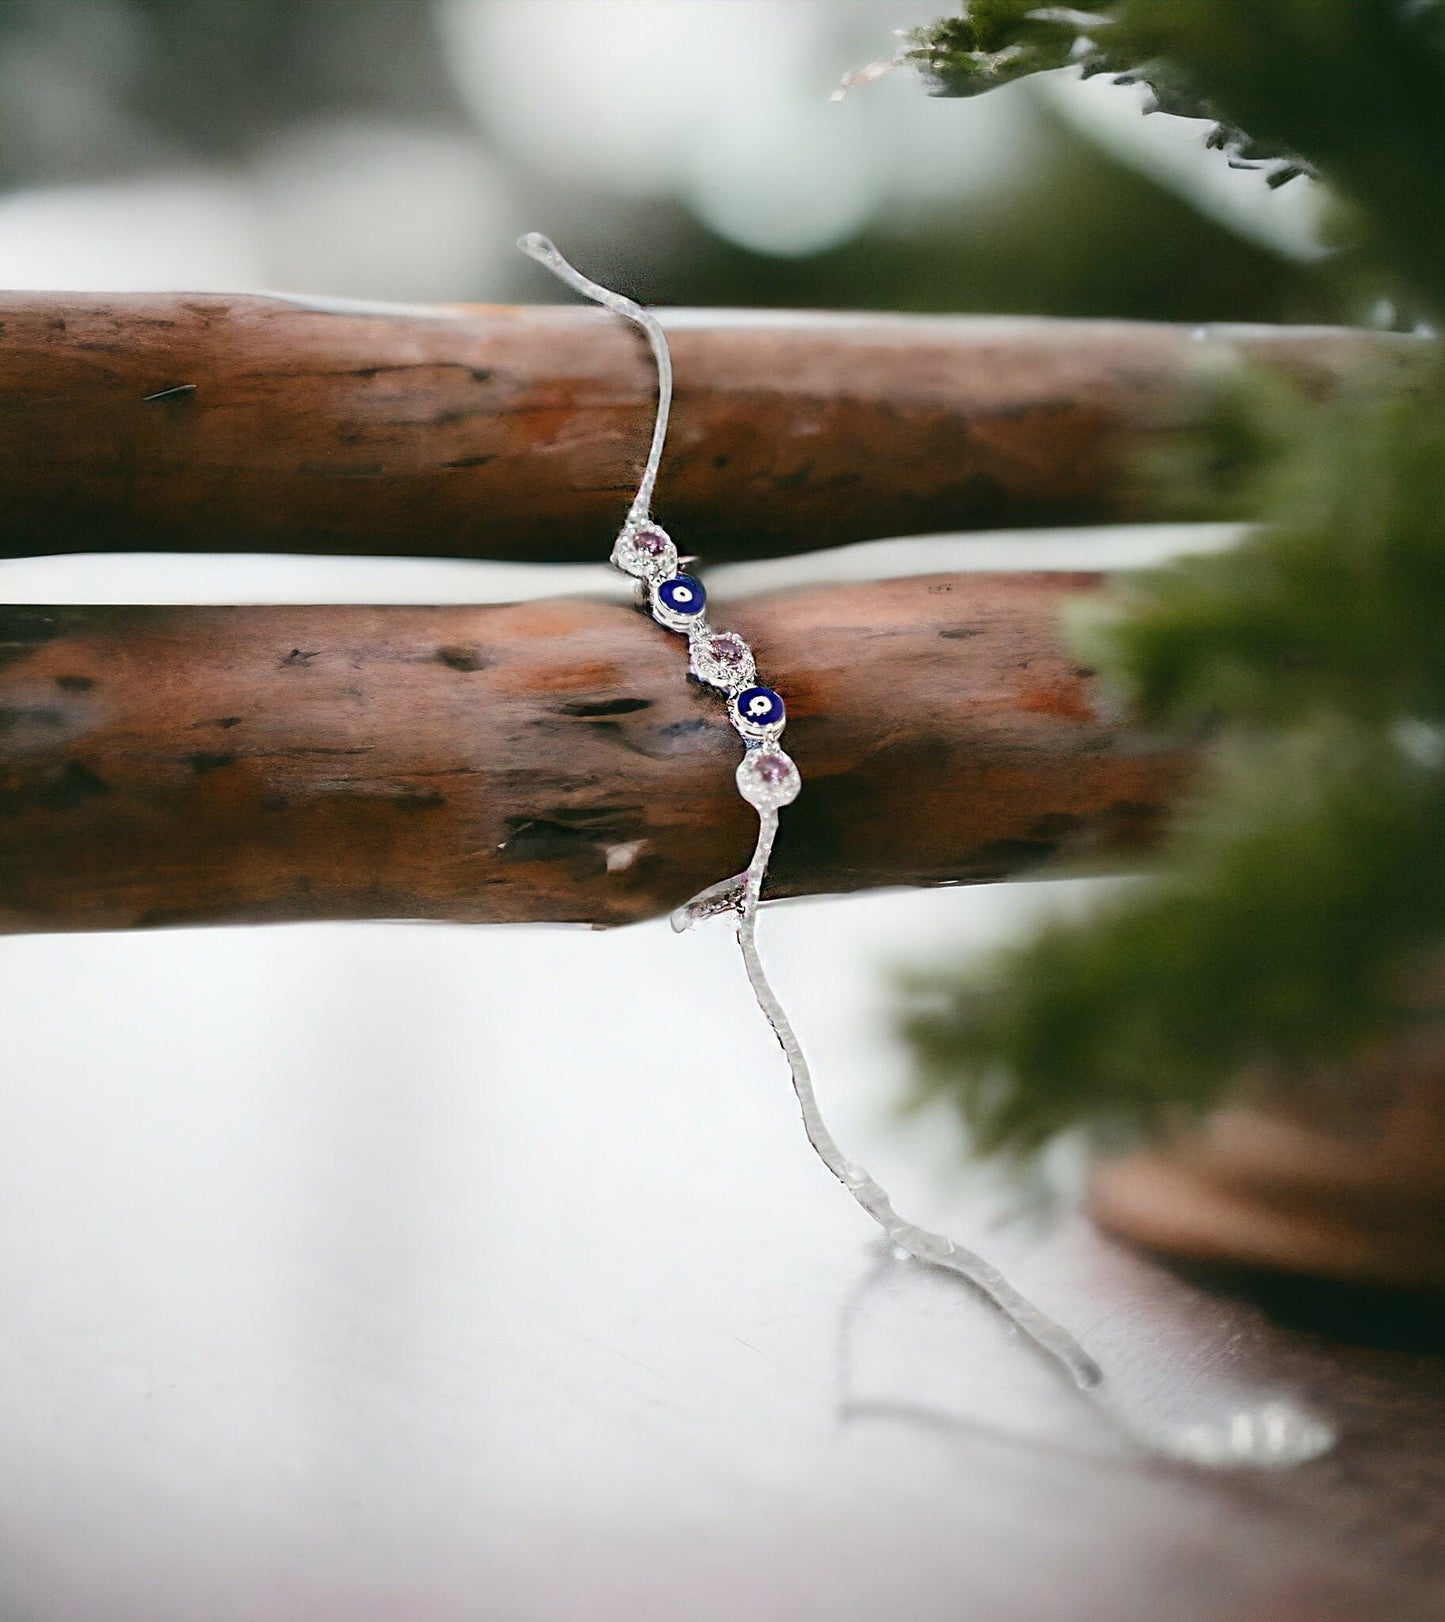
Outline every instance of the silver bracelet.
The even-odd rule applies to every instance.
[[[898,1249],[919,1260],[961,1276],[994,1303],[1036,1346],[1056,1360],[1080,1388],[1099,1386],[1103,1372],[1070,1333],[1022,1296],[995,1267],[945,1236],[928,1231],[899,1217],[883,1187],[862,1167],[843,1156],[820,1111],[805,1054],[763,969],[756,941],[756,915],[782,809],[797,798],[803,784],[797,766],[779,744],[787,716],[781,695],[758,681],[752,650],[736,632],[712,629],[707,620],[705,586],[691,574],[680,572],[677,546],[651,515],[651,503],[666,435],[672,395],[672,366],[666,338],[656,317],[639,304],[590,280],[575,269],[546,237],[529,232],[517,246],[585,297],[636,324],[648,338],[657,364],[658,404],[650,449],[639,486],[612,550],[612,564],[639,583],[655,621],[688,637],[690,673],[726,697],[730,718],[745,747],[735,775],[740,793],[758,812],[760,833],[747,869],[704,890],[672,915],[672,927],[679,932],[708,917],[733,911],[742,955],[752,990],[786,1057],[807,1136],[819,1158]]]
[[[796,799],[803,785],[797,766],[779,745],[787,714],[780,694],[758,682],[752,651],[738,634],[708,625],[705,586],[691,574],[681,572],[677,547],[651,516],[651,500],[664,446],[672,394],[672,367],[665,334],[653,313],[580,274],[545,237],[533,233],[520,238],[519,247],[584,296],[639,326],[648,338],[658,366],[658,408],[644,474],[613,549],[612,563],[635,580],[656,621],[688,637],[691,675],[724,695],[745,751],[735,773],[740,793],[758,812],[759,832],[752,860],[743,872],[707,888],[672,914],[673,929],[681,931],[708,917],[732,911],[751,989],[787,1060],[807,1136],[819,1159],[881,1229],[898,1253],[959,1276],[979,1291],[1070,1378],[1128,1438],[1149,1450],[1206,1466],[1282,1468],[1307,1462],[1334,1446],[1335,1428],[1290,1398],[1275,1392],[1221,1391],[1217,1412],[1191,1419],[1145,1422],[1118,1411],[1099,1366],[1068,1331],[1030,1302],[989,1262],[951,1240],[900,1218],[885,1190],[864,1168],[844,1156],[821,1114],[805,1055],[762,965],[756,941],[756,917],[782,808]]]

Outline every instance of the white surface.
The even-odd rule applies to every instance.
[[[95,557],[66,555],[0,560],[0,600],[12,603],[243,603],[388,602],[424,604],[502,602],[561,595],[602,595],[630,602],[634,586],[607,563],[567,565],[478,562],[471,560],[385,557],[367,558],[249,554],[120,554]],[[943,534],[866,542],[789,557],[710,567],[706,576],[714,601],[793,586],[898,577],[949,571],[1139,569],[1184,553],[1222,550],[1246,531],[1240,524],[1202,524],[1101,526],[1086,532],[1064,529]]]
[[[1098,1496],[1136,1497],[1126,1444],[963,1288],[876,1254],[868,1223],[810,1159],[780,1061],[748,996],[728,927],[677,939],[658,924],[618,932],[353,926],[16,939],[0,944],[0,1301],[0,1614],[9,1622],[292,1618],[884,1617],[906,1591],[909,1618],[956,1617],[964,1599],[999,1617],[1115,1618],[1145,1564],[1190,1563],[1191,1494],[1180,1483],[1135,1502],[1098,1543]],[[1248,1311],[1210,1309],[1089,1235],[992,1229],[947,1119],[895,1120],[903,1063],[880,1023],[881,966],[1017,924],[1018,894],[980,890],[784,905],[764,918],[765,947],[812,1051],[841,1139],[892,1184],[904,1209],[985,1247],[1110,1365],[1115,1403],[1136,1414],[1202,1411],[1218,1399],[1218,1372],[1256,1382],[1264,1332]],[[1264,1534],[1194,1602],[1181,1588],[1173,1619],[1202,1615],[1267,1555]],[[1069,1501],[1087,1490],[1094,1507],[1074,1526]]]

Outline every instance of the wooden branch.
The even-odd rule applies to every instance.
[[[587,561],[604,557],[632,491],[650,430],[654,376],[640,336],[601,312],[567,308],[397,309],[242,296],[42,294],[1,297],[0,556],[88,549],[428,554]],[[678,312],[670,318],[678,391],[659,512],[688,548],[714,559],[799,551],[892,534],[1175,516],[1162,496],[1124,475],[1135,450],[1174,419],[1203,349],[1192,329],[1128,323]],[[1404,367],[1417,344],[1343,329],[1210,328],[1217,343],[1323,390],[1374,361]]]
[[[632,609],[594,601],[554,600],[502,607],[12,607],[0,610],[0,927],[29,931],[209,922],[393,917],[492,921],[550,919],[615,924],[662,912],[745,863],[755,825],[731,782],[739,747],[716,695],[685,680],[685,646]],[[805,793],[783,818],[773,892],[790,894],[1002,877],[1057,851],[1120,851],[1148,837],[1187,762],[1121,728],[1062,650],[1054,627],[1062,595],[1095,588],[1093,576],[959,575],[812,589],[728,605],[719,618],[745,632],[790,702],[789,744],[805,773]]]

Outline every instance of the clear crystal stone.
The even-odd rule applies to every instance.
[[[751,651],[742,637],[732,632],[719,632],[696,638],[692,643],[690,659],[691,670],[701,681],[730,691],[749,686],[756,671]]]
[[[788,755],[779,749],[764,748],[749,751],[737,768],[736,778],[739,791],[744,799],[760,810],[780,808],[796,799],[801,789],[801,777],[794,763]]]
[[[612,562],[624,572],[637,578],[656,579],[670,575],[677,569],[678,557],[676,546],[662,528],[648,519],[625,526],[619,535],[612,552]]]

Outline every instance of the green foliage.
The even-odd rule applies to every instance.
[[[1288,441],[1265,471],[1268,524],[1227,553],[1183,559],[1119,589],[1113,616],[1084,630],[1091,656],[1123,682],[1141,717],[1153,723],[1190,725],[1219,716],[1256,727],[1280,726],[1327,710],[1367,724],[1387,726],[1396,719],[1445,716],[1445,393],[1434,373],[1418,392],[1351,398],[1330,407],[1271,404],[1275,445],[1291,425],[1306,431]]]
[[[959,1100],[983,1148],[1028,1153],[1065,1128],[1085,1124],[1103,1131],[1147,1128],[1215,1101],[1242,1065],[1285,1058],[1302,1063],[1345,1055],[1409,1007],[1401,988],[1413,957],[1438,942],[1445,916],[1445,783],[1435,750],[1445,753],[1445,733],[1433,728],[1395,738],[1330,717],[1272,739],[1236,740],[1216,756],[1204,791],[1179,819],[1155,876],[1081,923],[1057,923],[1031,941],[999,954],[983,975],[941,975],[915,982],[907,1027],[929,1087]]]
[[[973,96],[1041,71],[1076,65],[1084,75],[1110,74],[1119,82],[1146,82],[1154,94],[1149,110],[1216,121],[1210,144],[1226,149],[1240,166],[1253,166],[1279,159],[1272,167],[1271,182],[1277,184],[1300,174],[1306,167],[1294,152],[1257,142],[1223,120],[1186,63],[1157,53],[1146,19],[1135,16],[1139,8],[1114,1],[1086,13],[1070,7],[1039,5],[1032,0],[971,0],[961,15],[912,32],[904,57],[921,68],[933,94],[951,97]]]
[[[1120,585],[1108,608],[1075,628],[1079,649],[1127,696],[1142,723],[1209,740],[1204,770],[1150,871],[1084,920],[1057,922],[986,964],[918,980],[905,1021],[928,1087],[957,1099],[986,1147],[1027,1154],[1067,1127],[1143,1130],[1212,1104],[1251,1066],[1306,1080],[1417,1015],[1418,972],[1445,943],[1445,365],[1422,343],[1428,364],[1382,377],[1330,405],[1258,390],[1225,392],[1205,459],[1176,463],[1194,481],[1212,464],[1249,488],[1261,527],[1230,553],[1184,560]],[[1445,292],[1445,120],[1445,40],[1439,4],[1383,0],[1113,0],[1091,29],[1119,63],[1258,132],[1240,152],[1298,151],[1353,199],[1377,249],[1435,303]],[[1056,59],[1063,35],[1078,56],[1079,17],[994,6],[971,46],[974,79]],[[930,33],[942,82],[968,40],[954,27]]]
[[[972,96],[1036,72],[1063,67],[1073,60],[1078,29],[1040,15],[1034,0],[977,0],[956,17],[943,19],[910,35],[910,48],[905,56],[925,69],[934,95]]]
[[[917,63],[939,95],[973,95],[1074,59],[1086,73],[1105,72],[1149,83],[1163,112],[1218,120],[1215,140],[1239,164],[1273,163],[1273,179],[1282,180],[1313,166],[1352,204],[1375,249],[1439,307],[1445,297],[1445,55],[1445,9],[1438,0],[1108,0],[1082,11],[1015,0],[971,0],[961,18],[947,18],[913,35],[906,56]]]

